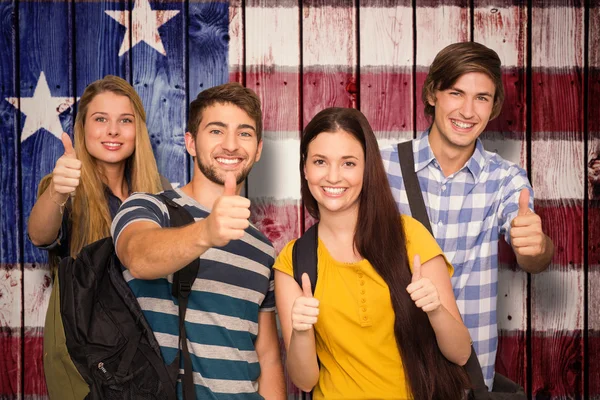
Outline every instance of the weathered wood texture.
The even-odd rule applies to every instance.
[[[585,375],[583,359],[584,275],[582,262],[584,250],[583,235],[584,140],[583,123],[583,50],[584,37],[583,24],[584,10],[579,2],[563,2],[561,6],[536,0],[532,10],[532,35],[531,40],[532,80],[531,119],[532,123],[531,164],[533,185],[536,191],[536,209],[548,234],[556,244],[555,256],[548,271],[531,279],[531,336],[532,394],[534,398],[582,398]]]

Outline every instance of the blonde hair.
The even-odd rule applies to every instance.
[[[126,167],[131,179],[130,192],[141,192],[156,193],[162,190],[160,178],[151,145],[145,120],[146,116],[141,99],[133,87],[125,80],[116,76],[108,75],[101,79],[96,81],[87,86],[80,100],[74,128],[75,150],[78,158],[82,163],[80,183],[70,205],[70,256],[75,257],[83,247],[97,240],[110,236],[111,217],[105,195],[105,180],[96,164],[96,160],[87,150],[85,139],[85,122],[89,104],[98,94],[109,92],[129,98],[134,111],[136,132],[135,137],[135,148],[133,153],[126,161]],[[50,184],[51,174],[40,181],[40,190]]]

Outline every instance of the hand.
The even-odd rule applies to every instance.
[[[546,241],[546,237],[542,230],[541,218],[531,210],[529,208],[529,201],[530,195],[529,190],[526,188],[520,192],[519,203],[519,208],[517,216],[512,220],[510,234],[512,246],[516,254],[520,256],[537,256],[545,252]]]
[[[430,313],[438,310],[441,304],[437,289],[430,279],[421,276],[421,264],[419,255],[415,255],[413,265],[413,273],[411,282],[406,289],[417,307],[422,309],[425,313]]]
[[[52,182],[51,184],[54,192],[60,196],[62,201],[66,200],[68,196],[75,191],[80,182],[82,162],[78,160],[69,135],[63,132],[61,139],[64,147],[64,153],[57,161],[54,169],[52,173]]]
[[[208,237],[206,241],[209,247],[221,247],[226,245],[232,240],[237,240],[242,238],[245,233],[245,229],[249,228],[250,206],[250,200],[240,196],[236,195],[236,181],[235,176],[232,172],[228,172],[225,179],[224,186],[225,187],[223,195],[216,200],[210,215],[206,218],[207,226],[207,233]]]
[[[302,288],[303,294],[295,299],[292,309],[292,326],[295,331],[306,331],[312,328],[317,321],[317,318],[319,314],[319,300],[315,299],[312,294],[310,278],[305,272],[302,276]]]

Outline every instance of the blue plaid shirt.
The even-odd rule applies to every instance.
[[[461,170],[449,176],[445,177],[429,145],[429,131],[424,131],[413,143],[415,167],[434,235],[437,241],[454,268],[454,274],[451,280],[459,310],[469,331],[482,368],[486,384],[491,391],[494,375],[494,366],[498,342],[497,316],[496,312],[498,288],[498,240],[501,233],[510,244],[510,223],[517,214],[520,191],[526,187],[532,192],[526,173],[522,168],[484,149],[481,141],[477,140],[474,153]],[[400,167],[397,146],[382,149],[381,153],[392,191],[401,213],[411,215]],[[530,208],[533,209],[533,197],[530,197]]]

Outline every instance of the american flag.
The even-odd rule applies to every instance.
[[[239,81],[256,91],[264,102],[264,156],[248,177],[247,192],[252,201],[253,220],[280,249],[312,223],[300,203],[299,150],[300,129],[321,109],[329,106],[358,107],[370,121],[382,145],[409,139],[428,126],[419,95],[428,67],[436,53],[451,42],[475,40],[495,49],[502,59],[507,99],[501,116],[490,124],[484,136],[485,147],[528,168],[535,192],[537,210],[557,249],[550,271],[530,277],[519,270],[507,245],[502,246],[498,316],[501,337],[496,369],[524,385],[532,398],[600,398],[600,268],[600,176],[594,166],[600,150],[600,115],[596,101],[600,96],[600,2],[596,0],[497,0],[328,0],[239,0],[235,1],[129,0],[0,0],[0,155],[2,189],[0,195],[0,399],[42,399],[47,397],[42,367],[42,334],[51,284],[46,255],[34,247],[26,238],[26,225],[40,178],[49,173],[63,150],[59,137],[63,130],[71,134],[78,100],[87,84],[110,73],[129,79],[144,101],[148,126],[160,171],[178,186],[190,180],[191,165],[183,144],[188,104],[200,90],[229,81]],[[291,383],[288,387],[289,398],[299,397]]]

